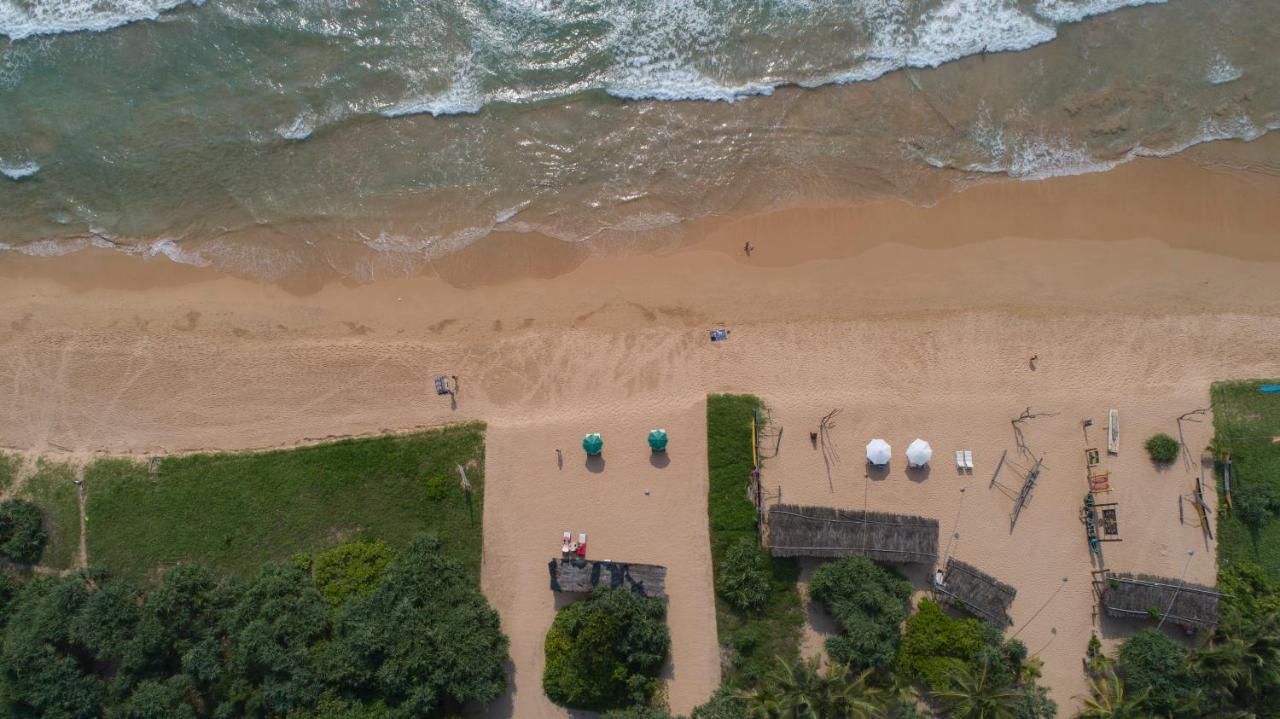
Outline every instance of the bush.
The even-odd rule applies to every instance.
[[[1180,442],[1166,433],[1158,433],[1147,440],[1145,446],[1152,460],[1161,463],[1171,462],[1177,458],[1180,450]]]
[[[748,710],[738,693],[722,685],[706,703],[694,708],[690,715],[690,719],[748,719]]]
[[[1127,691],[1136,695],[1140,692],[1148,692],[1143,707],[1151,714],[1159,716],[1169,716],[1176,709],[1185,705],[1192,692],[1193,684],[1188,671],[1188,653],[1181,645],[1155,629],[1147,629],[1125,640],[1120,646],[1118,654],[1119,664],[1119,674],[1124,681]]]
[[[26,500],[10,499],[0,503],[0,556],[18,564],[34,564],[40,560],[47,539],[47,535],[42,525],[42,513],[36,505]]]
[[[864,557],[852,557],[820,565],[810,583],[810,596],[825,606],[842,628],[841,634],[827,640],[826,647],[832,662],[846,665],[857,671],[885,666],[893,662],[900,636],[900,625],[907,615],[909,599],[913,591],[910,582],[895,572],[883,568]]]
[[[356,541],[333,548],[318,555],[314,563],[314,573],[316,584],[331,606],[339,606],[354,596],[363,596],[374,590],[387,564],[393,559],[393,550],[384,542],[380,540],[373,542]]]
[[[665,604],[659,599],[642,597],[624,589],[597,588],[585,599],[559,610],[545,641],[544,693],[554,702],[565,707],[596,710],[619,709],[650,702],[659,686],[658,675],[669,653],[670,637],[665,621]]]
[[[984,646],[984,632],[977,619],[956,619],[948,616],[937,602],[929,599],[922,599],[916,612],[908,620],[898,648],[895,670],[903,679],[921,683],[930,690],[945,689],[951,684],[948,675],[976,667],[978,657]]]
[[[1280,511],[1280,495],[1270,485],[1253,483],[1238,487],[1232,494],[1232,508],[1246,525],[1255,530],[1264,527],[1276,513]]]
[[[758,612],[768,598],[770,587],[770,558],[755,540],[743,537],[728,550],[717,571],[716,588],[722,598],[739,611]]]

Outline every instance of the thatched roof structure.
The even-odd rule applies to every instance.
[[[1179,625],[1209,628],[1217,622],[1219,609],[1219,600],[1223,595],[1210,587],[1191,583],[1182,583],[1177,579],[1146,575],[1134,575],[1123,573],[1110,573],[1100,585],[1101,602],[1108,616],[1119,618],[1161,618]]]
[[[948,559],[941,583],[935,583],[935,591],[950,599],[967,611],[1001,629],[1013,625],[1007,612],[1016,595],[1016,589],[999,581],[971,565],[954,559]]]
[[[932,563],[937,559],[938,537],[938,520],[923,517],[820,507],[779,504],[770,508],[768,514],[768,549],[774,557],[822,557],[835,558],[859,555],[888,563]]]
[[[665,585],[666,567],[656,565],[595,561],[573,558],[551,559],[548,566],[551,590],[559,592],[589,592],[597,586],[612,588],[626,588],[643,596],[665,598]]]

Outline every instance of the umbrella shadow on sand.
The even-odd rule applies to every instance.
[[[670,463],[670,459],[667,452],[651,452],[649,462],[653,467],[661,469],[667,467]]]
[[[922,466],[909,466],[906,471],[906,475],[909,480],[913,482],[920,483],[928,479],[930,472],[930,466],[926,464]]]
[[[604,471],[606,462],[602,455],[586,455],[585,466],[591,473],[600,473]]]

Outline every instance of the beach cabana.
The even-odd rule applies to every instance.
[[[915,516],[809,506],[779,504],[769,508],[767,546],[772,556],[837,558],[852,556],[865,556],[874,560],[892,563],[920,563],[931,564],[937,559],[938,537],[938,522],[934,519]]]
[[[948,559],[942,578],[934,584],[935,592],[947,598],[955,605],[1000,629],[1013,625],[1007,611],[1016,597],[1016,589],[999,581],[971,565],[954,559]]]
[[[883,466],[889,463],[891,456],[891,446],[884,440],[879,438],[875,438],[866,445],[866,455],[868,463],[878,466]]]
[[[589,433],[584,436],[582,445],[585,452],[589,455],[593,456],[598,455],[602,452],[603,446],[603,441],[600,433]]]
[[[910,467],[921,467],[929,463],[932,456],[932,449],[929,443],[923,439],[917,438],[908,446],[906,453],[909,465]]]
[[[666,568],[658,565],[639,564],[603,561],[596,561],[574,558],[551,559],[548,565],[551,590],[558,592],[588,592],[599,586],[611,588],[625,588],[641,596],[664,598]]]
[[[668,443],[668,436],[665,429],[652,429],[648,435],[648,444],[653,452],[664,452]]]
[[[1116,618],[1164,620],[1178,625],[1204,629],[1210,628],[1216,624],[1219,611],[1219,601],[1223,594],[1210,587],[1157,576],[1109,572],[1099,586],[1100,600],[1106,615]]]

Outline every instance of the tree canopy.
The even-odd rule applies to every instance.
[[[40,561],[47,538],[47,534],[43,527],[42,513],[36,505],[26,500],[18,499],[8,499],[0,503],[0,557],[15,563],[29,565]]]
[[[669,653],[670,637],[665,621],[666,606],[660,599],[643,597],[624,589],[611,589],[599,587],[582,600],[569,605],[559,611],[545,640],[544,692],[553,702],[571,708],[603,710],[648,703],[659,688],[658,675]]]
[[[18,716],[224,719],[234,717],[384,718],[435,716],[471,702],[492,702],[504,688],[507,643],[496,617],[461,562],[443,556],[436,541],[419,538],[388,566],[369,592],[333,609],[307,571],[293,564],[268,564],[248,580],[218,579],[202,567],[181,565],[167,569],[154,585],[143,586],[96,571],[60,577],[37,576],[18,588],[9,604],[0,651],[0,712]]]

